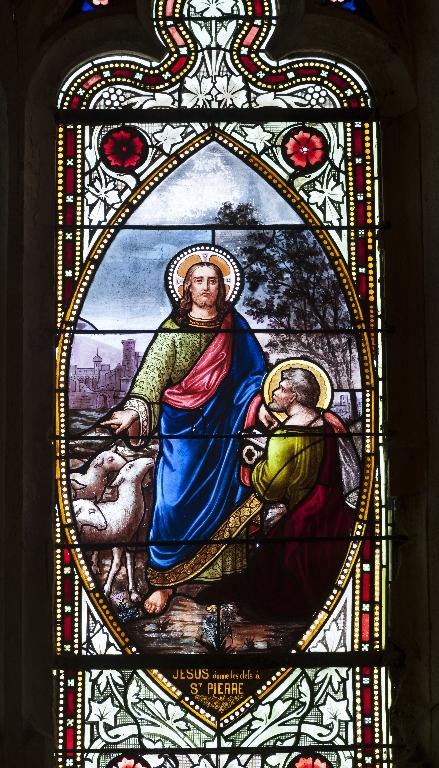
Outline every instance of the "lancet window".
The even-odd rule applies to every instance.
[[[115,52],[83,63],[61,85],[57,110],[57,240],[56,467],[55,554],[56,584],[55,683],[58,702],[56,764],[68,768],[347,768],[391,765],[388,672],[385,661],[391,527],[387,504],[383,424],[381,232],[379,129],[372,90],[355,66],[317,52],[274,61],[268,47],[279,13],[271,0],[157,0],[152,9],[155,28],[167,51],[158,63],[138,54]]]

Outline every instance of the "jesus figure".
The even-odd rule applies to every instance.
[[[230,562],[217,568],[225,549],[209,542],[213,538],[233,537],[243,526],[242,519],[255,513],[254,496],[250,500],[251,490],[240,481],[239,432],[258,416],[265,423],[270,423],[271,415],[261,403],[259,392],[265,371],[265,363],[262,350],[245,320],[226,299],[226,287],[221,269],[216,264],[199,259],[185,273],[182,295],[174,313],[161,325],[146,352],[123,409],[113,413],[106,423],[116,434],[127,433],[131,441],[139,443],[158,431],[160,448],[155,477],[154,498],[150,536],[148,578],[152,591],[144,603],[146,613],[155,615],[166,609],[175,585],[197,577],[204,581],[212,578],[212,562],[217,578],[240,567]]]

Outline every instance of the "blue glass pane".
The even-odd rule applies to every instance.
[[[320,0],[322,5],[335,7],[355,13],[371,21],[374,20],[371,12],[367,3],[363,0]]]

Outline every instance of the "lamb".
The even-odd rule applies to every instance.
[[[113,449],[99,453],[93,460],[85,473],[77,472],[72,473],[70,477],[71,482],[72,494],[74,499],[89,499],[99,502],[102,498],[108,483],[108,476],[110,472],[117,472],[126,464],[126,460],[118,453]]]
[[[133,553],[122,545],[128,545],[134,541],[145,514],[145,507],[141,483],[154,466],[153,458],[141,458],[125,463],[109,487],[118,489],[118,500],[97,503],[89,499],[74,500],[73,507],[81,540],[84,545],[109,545],[112,549],[112,563],[103,590],[105,595],[109,598],[113,581],[122,564],[123,552],[126,548],[126,564],[130,599],[134,602],[139,602],[141,598],[136,589],[134,574],[134,562]],[[93,562],[96,568],[96,558]]]

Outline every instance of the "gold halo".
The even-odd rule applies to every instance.
[[[215,264],[222,271],[226,292],[226,299],[230,302],[235,302],[241,291],[242,286],[241,271],[238,261],[230,253],[223,248],[206,244],[201,244],[188,247],[176,254],[170,262],[167,269],[166,286],[172,301],[177,304],[182,297],[184,280],[188,270],[191,266],[197,263]]]
[[[323,409],[327,409],[332,402],[333,392],[332,384],[326,371],[316,363],[306,359],[294,358],[289,358],[276,365],[266,376],[263,385],[263,394],[264,402],[266,406],[271,402],[273,392],[279,385],[281,378],[282,372],[289,369],[296,369],[300,368],[310,371],[316,377],[320,390],[320,395],[316,407]],[[280,421],[284,421],[288,416],[284,413],[273,412],[273,415]]]

